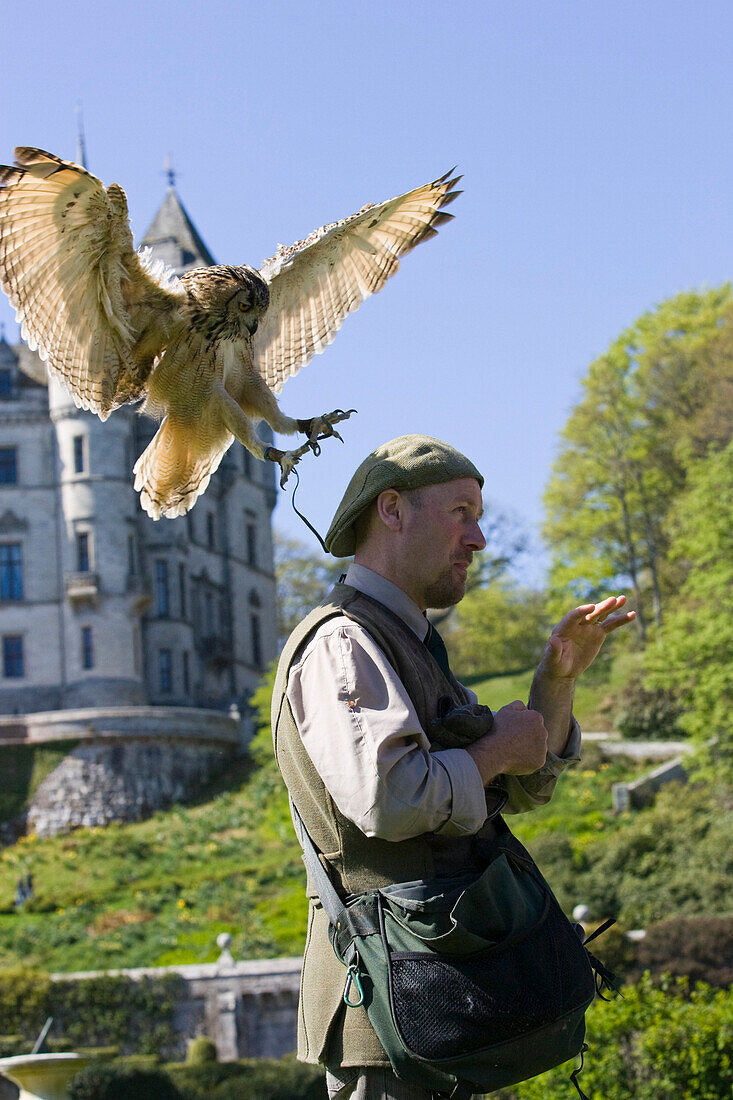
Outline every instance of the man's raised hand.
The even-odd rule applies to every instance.
[[[569,612],[552,631],[540,667],[545,674],[558,679],[575,679],[593,662],[608,634],[634,620],[636,612],[620,612],[626,601],[626,597],[622,595],[609,597],[600,603],[582,605]]]

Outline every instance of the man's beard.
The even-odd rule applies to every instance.
[[[426,606],[433,609],[443,609],[456,605],[465,595],[466,578],[456,577],[452,567],[448,567],[440,576],[425,589],[425,598]]]

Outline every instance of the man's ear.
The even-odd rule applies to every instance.
[[[393,489],[388,489],[379,494],[376,502],[377,514],[380,520],[389,531],[397,532],[402,529],[404,501],[400,493]]]

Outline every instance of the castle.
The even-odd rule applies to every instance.
[[[249,699],[277,648],[271,517],[276,497],[275,467],[254,459],[236,440],[203,496],[186,516],[154,522],[143,512],[133,487],[132,466],[157,427],[127,405],[104,422],[76,405],[66,391],[46,374],[45,364],[23,344],[11,346],[2,337],[0,347],[0,745],[66,740],[78,743],[75,754],[101,761],[113,742],[117,750],[113,772],[124,772],[123,758],[127,753],[137,810],[177,796],[247,736]],[[141,243],[178,273],[215,262],[181,203],[171,174],[165,198]],[[46,820],[39,831],[52,831],[63,825],[104,823],[84,809],[83,802],[67,821]],[[167,757],[176,774],[165,779]],[[184,747],[195,750],[186,766]],[[101,784],[101,800],[113,794]]]

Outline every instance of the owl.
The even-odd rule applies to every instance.
[[[281,486],[297,462],[309,450],[319,454],[321,439],[339,435],[334,426],[356,410],[339,410],[303,420],[285,415],[276,399],[285,381],[331,343],[346,317],[396,272],[401,257],[453,216],[443,209],[458,196],[451,173],[389,201],[368,205],[349,218],[326,225],[290,247],[282,247],[260,267],[219,265],[193,270],[178,278],[134,249],[125,194],[118,184],[106,187],[84,168],[36,148],[17,148],[15,167],[0,166],[0,284],[17,312],[23,338],[47,362],[50,373],[66,386],[78,406],[93,411],[103,420],[124,403],[143,401],[142,411],[162,421],[154,437],[135,464],[134,476],[142,507],[154,519],[185,514],[205,490],[225,451],[236,437],[255,457],[279,463]],[[265,446],[255,432],[262,419],[280,435],[305,434],[303,445],[289,452]]]

